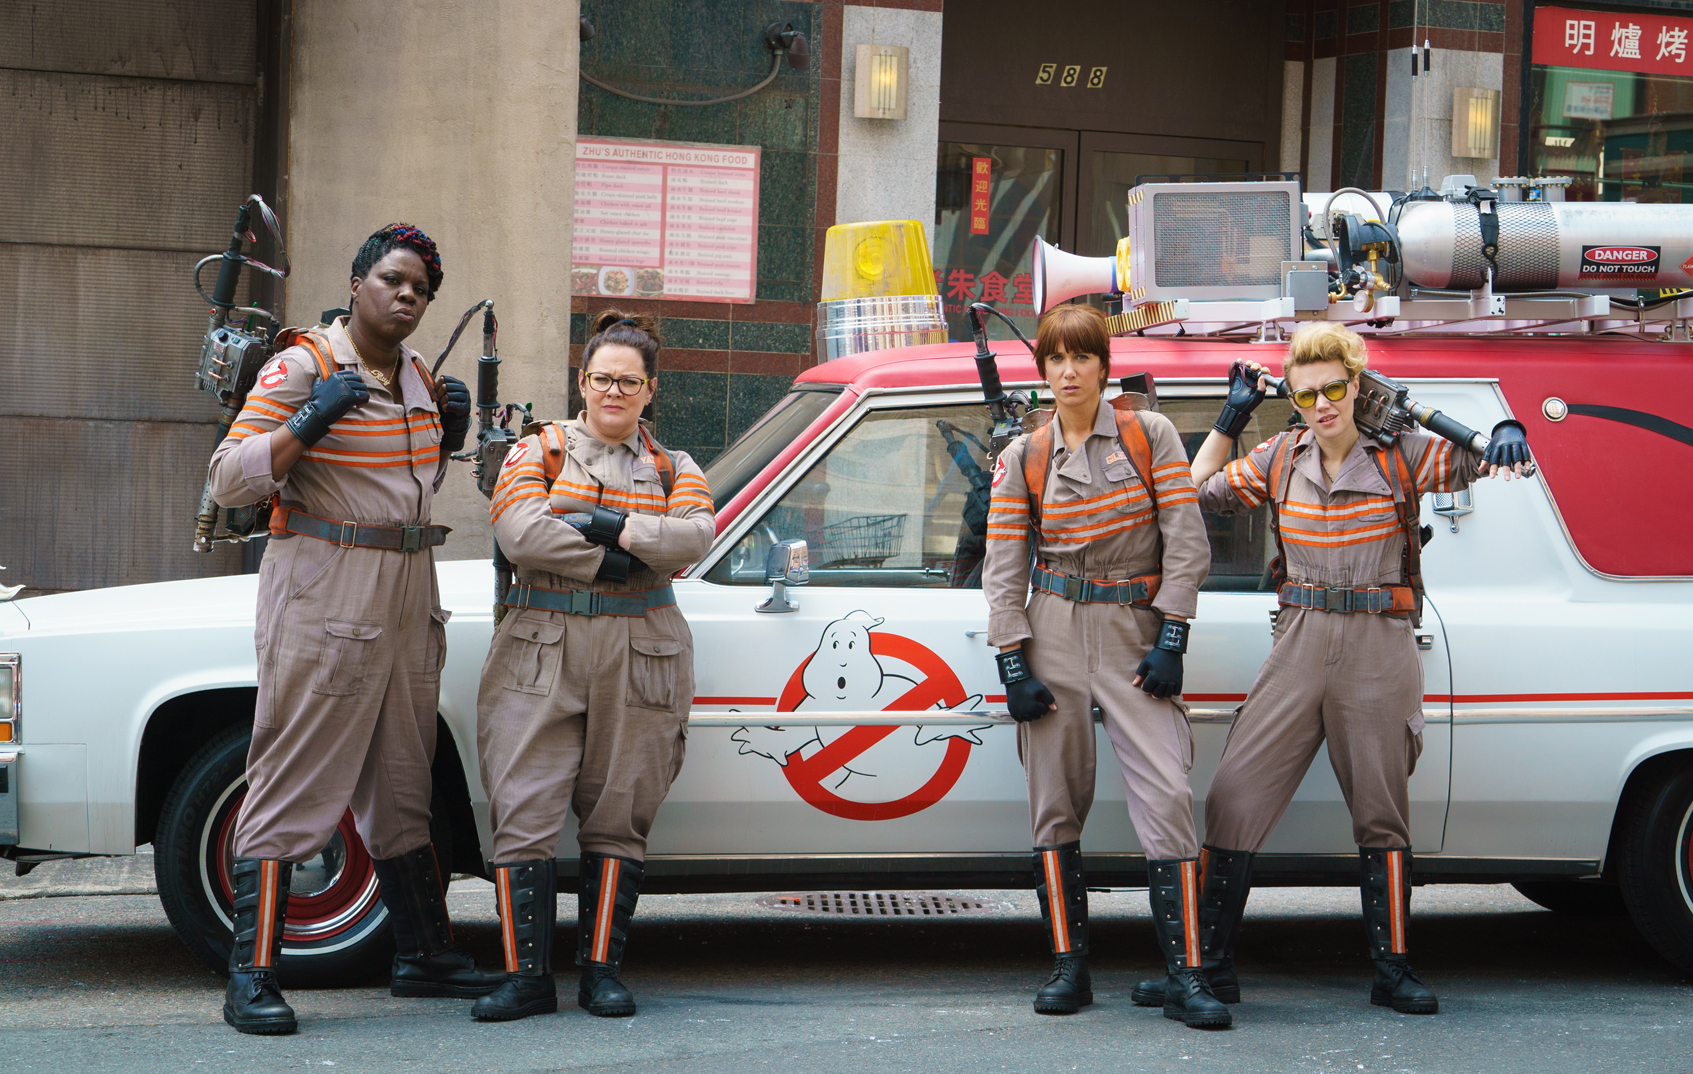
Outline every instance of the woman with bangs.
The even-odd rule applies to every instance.
[[[1120,408],[1102,397],[1110,376],[1110,344],[1103,315],[1091,307],[1067,304],[1044,315],[1033,356],[1056,401],[1048,422],[1011,443],[996,461],[983,579],[990,610],[989,643],[999,647],[998,663],[1028,780],[1037,891],[1056,964],[1050,980],[1034,997],[1037,1013],[1068,1014],[1093,1001],[1088,954],[1087,900],[1080,841],[1095,789],[1094,706],[1100,709],[1123,775],[1130,815],[1148,859],[1153,918],[1169,972],[1160,990],[1166,1016],[1194,1027],[1227,1026],[1232,1019],[1200,970],[1197,907],[1198,848],[1188,774],[1192,761],[1192,735],[1180,696],[1189,621],[1210,563],[1209,546],[1186,456],[1174,425],[1135,397],[1143,409]]]
[[[1497,424],[1485,456],[1419,432],[1406,432],[1389,448],[1360,435],[1353,411],[1367,357],[1362,337],[1336,323],[1303,325],[1293,336],[1284,365],[1286,388],[1303,422],[1229,463],[1228,456],[1268,386],[1257,363],[1234,364],[1227,404],[1192,465],[1203,509],[1231,515],[1270,505],[1281,558],[1273,647],[1236,719],[1206,800],[1204,967],[1218,996],[1239,1001],[1233,949],[1250,884],[1252,858],[1272,832],[1324,741],[1351,814],[1360,857],[1362,902],[1376,974],[1370,1001],[1406,1014],[1437,1014],[1438,1000],[1408,964],[1406,933],[1412,875],[1408,782],[1422,748],[1422,670],[1413,633],[1421,602],[1418,511],[1422,494],[1462,490],[1479,476],[1522,476],[1529,460],[1523,426],[1511,420]]]

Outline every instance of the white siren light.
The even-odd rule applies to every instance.
[[[1037,313],[1044,313],[1056,305],[1079,295],[1112,293],[1119,290],[1117,260],[1116,256],[1086,257],[1066,252],[1045,242],[1037,236],[1031,254],[1033,269],[1033,300]]]

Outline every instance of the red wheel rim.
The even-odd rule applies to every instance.
[[[340,935],[363,921],[379,898],[373,860],[357,831],[352,813],[347,810],[336,828],[346,848],[346,859],[335,881],[320,893],[308,896],[290,895],[282,940],[288,945],[315,945]],[[216,837],[212,842],[212,872],[228,905],[233,903],[232,863],[234,828],[246,792],[244,788],[228,800]]]

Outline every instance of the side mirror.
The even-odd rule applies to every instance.
[[[785,588],[790,585],[805,585],[809,580],[809,558],[807,541],[801,539],[788,539],[773,545],[767,555],[765,578],[773,587],[770,597],[755,607],[757,612],[776,613],[798,611],[798,603],[788,599]]]

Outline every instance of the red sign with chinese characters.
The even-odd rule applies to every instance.
[[[1693,76],[1693,19],[1650,14],[1606,12],[1557,7],[1535,8],[1532,61],[1537,64],[1638,73]]]
[[[990,192],[991,176],[991,157],[973,157],[972,162],[971,197],[970,202],[970,235],[985,235],[989,233]]]

